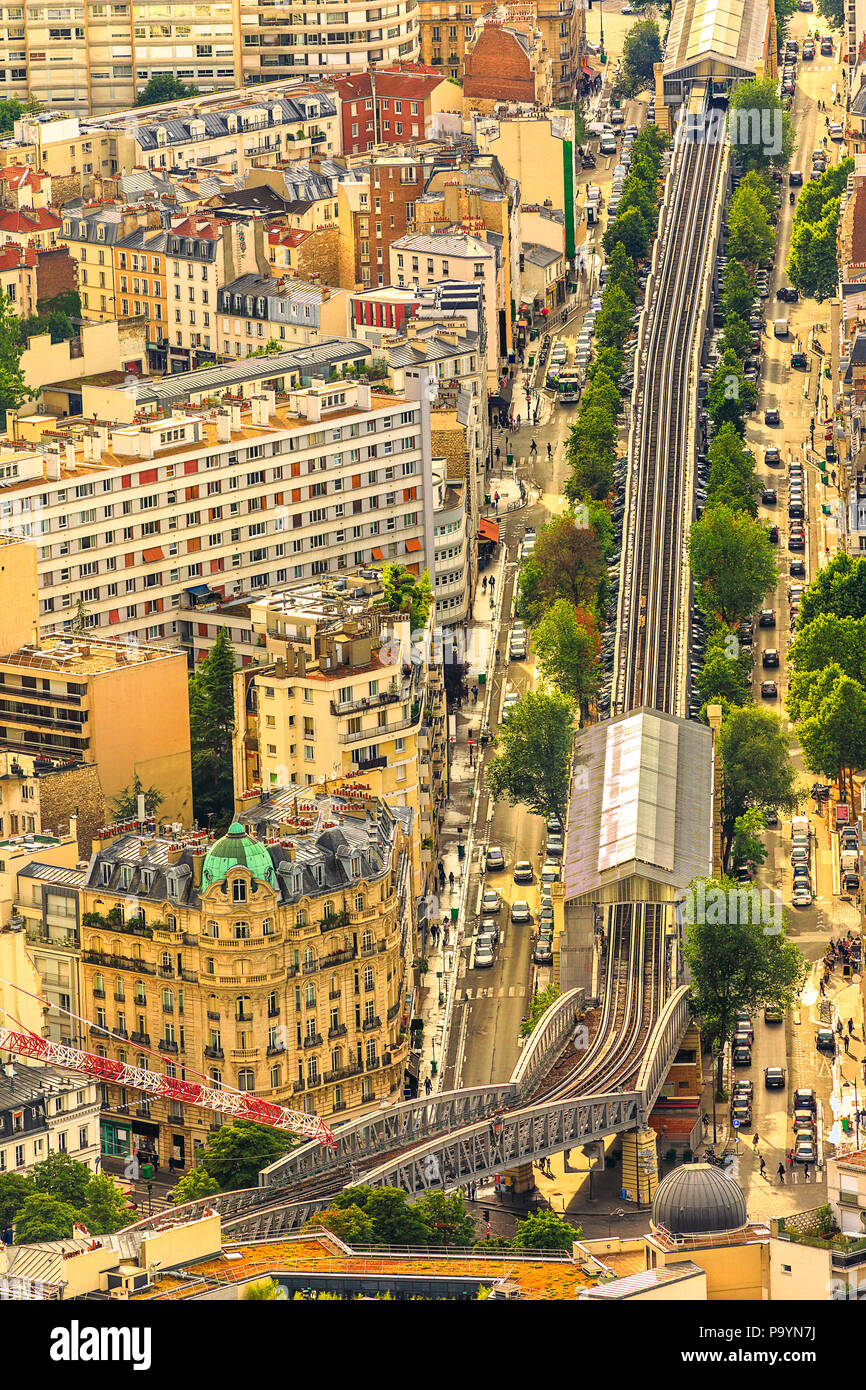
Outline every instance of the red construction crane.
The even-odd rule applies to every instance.
[[[18,1032],[0,1026],[0,1049],[90,1075],[95,1078],[147,1092],[154,1095],[245,1119],[319,1140],[322,1145],[334,1144],[334,1134],[317,1116],[284,1108],[243,1092],[223,1090],[190,1082],[86,1052],[68,1045],[47,1040],[27,1032]]]

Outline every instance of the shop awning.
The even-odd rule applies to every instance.
[[[146,562],[150,562],[163,559],[164,555],[161,547],[158,546],[149,548],[143,550],[143,558]]]
[[[485,518],[479,519],[479,529],[478,534],[480,539],[498,543],[499,537],[499,525],[496,523]]]
[[[188,587],[185,592],[193,597],[201,597],[210,594],[211,590],[207,585],[203,584]]]
[[[381,548],[375,547],[372,551],[372,555],[373,559],[379,561],[383,560],[384,556],[383,552]]]
[[[582,69],[583,75],[588,77],[592,77],[595,75],[593,69],[584,65]]]
[[[416,537],[407,539],[406,544],[406,551],[413,552],[420,551],[422,547],[420,539]]]

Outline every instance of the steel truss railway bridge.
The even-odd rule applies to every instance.
[[[268,1238],[298,1228],[343,1190],[361,1183],[399,1187],[411,1194],[448,1189],[646,1125],[690,1021],[686,987],[669,992],[670,971],[662,903],[624,903],[612,908],[601,973],[601,1004],[591,1038],[583,1022],[582,991],[571,991],[554,1002],[538,1023],[509,1082],[444,1093],[391,1106],[335,1128],[333,1149],[311,1141],[261,1173],[260,1187],[202,1199],[129,1228],[143,1232],[185,1213],[218,1209],[225,1234],[242,1239]],[[682,125],[672,152],[644,312],[638,338],[621,569],[617,651],[613,692],[615,713],[643,705],[683,717],[687,706],[690,590],[684,543],[693,512],[696,381],[711,262],[727,159],[726,147],[691,140]]]

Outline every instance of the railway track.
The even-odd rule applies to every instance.
[[[619,714],[643,706],[686,717],[689,693],[679,656],[688,646],[689,615],[680,602],[686,535],[694,508],[690,492],[692,440],[689,431],[692,356],[698,327],[695,311],[700,296],[724,146],[686,138],[684,125],[680,128],[672,157],[671,197],[662,214],[653,297],[649,309],[641,369],[636,375],[620,593],[617,655],[614,673],[612,713]]]

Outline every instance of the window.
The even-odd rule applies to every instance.
[[[246,902],[247,898],[247,882],[243,879],[235,879],[232,885],[234,902]]]

